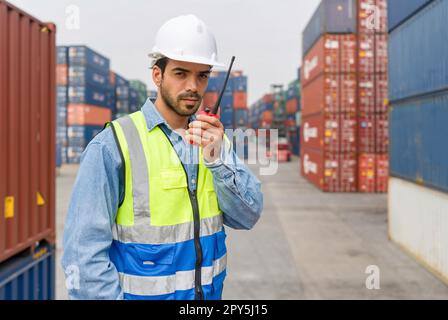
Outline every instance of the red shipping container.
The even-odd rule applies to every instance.
[[[337,114],[328,114],[320,113],[309,116],[302,117],[301,135],[301,145],[305,148],[312,148],[317,150],[321,150],[321,152],[328,153],[330,152],[335,153],[339,153],[339,138],[340,134],[339,125],[339,118]]]
[[[273,95],[271,94],[265,94],[262,99],[264,103],[272,103],[273,101]]]
[[[376,171],[376,154],[362,154],[359,156],[358,165],[359,170],[358,175],[358,191],[364,193],[375,193]]]
[[[7,2],[0,0],[0,151],[0,263],[18,253],[34,246],[40,241],[55,242],[55,177],[56,87],[56,27],[52,24],[43,23]]]
[[[357,138],[357,119],[355,114],[343,113],[339,115],[340,140],[340,145],[339,150],[341,153],[356,152],[357,150],[357,144],[356,146],[357,141],[356,136]]]
[[[203,106],[204,108],[204,106],[209,108],[214,106],[218,100],[219,94],[218,92],[210,91],[211,92],[206,92],[203,97],[202,107]]]
[[[295,97],[288,100],[287,99],[286,106],[286,113],[289,114],[295,114],[298,110],[298,102],[296,97]]]
[[[375,35],[375,72],[378,73],[387,73],[388,71],[388,35],[386,34],[383,34],[379,35]]]
[[[233,92],[233,105],[235,109],[246,109],[247,107],[247,92],[241,91],[237,91]]]
[[[71,126],[74,125],[103,125],[107,122],[111,122],[112,115],[111,110],[107,108],[95,106],[84,104],[69,104],[67,108],[67,125]]]
[[[321,190],[327,192],[339,192],[338,155],[330,153],[326,154],[318,151],[301,147],[301,159],[300,163],[302,176],[308,180]]]
[[[358,0],[358,29],[359,33],[388,33],[387,24],[387,0]]]
[[[378,113],[386,113],[388,110],[389,101],[388,98],[388,77],[387,73],[383,73],[385,74],[379,74],[375,75],[375,111]]]
[[[348,112],[355,113],[357,110],[356,94],[357,86],[357,80],[355,74],[340,74],[340,80],[341,94],[340,107],[337,109],[341,112]]]
[[[358,105],[358,109],[360,113],[374,113],[376,110],[375,105],[376,101],[375,96],[375,80],[374,82],[375,76],[372,74],[358,74],[358,84],[359,88],[358,92],[359,96]]]
[[[357,190],[356,178],[357,174],[357,161],[355,153],[347,153],[345,154],[340,154],[339,157],[340,176],[339,181],[340,181],[339,192],[356,192]]]
[[[352,34],[342,34],[338,35],[334,34],[325,34],[320,38],[303,59],[301,71],[302,88],[306,87],[310,82],[323,73],[351,73],[356,72],[356,51],[357,47],[356,42],[356,36]]]
[[[67,65],[61,65],[61,64],[56,66],[56,85],[59,85],[64,86],[68,85],[68,69]]]
[[[372,74],[375,72],[375,35],[371,34],[359,34],[358,37],[358,55],[359,59],[358,62],[358,69],[359,73],[363,73]]]
[[[376,114],[375,117],[375,131],[376,137],[375,148],[375,152],[380,154],[383,153],[388,153],[389,141],[389,125],[388,116],[387,112],[382,114]]]
[[[342,153],[347,152],[356,152],[356,135],[357,125],[356,116],[353,114],[329,114],[319,113],[302,118],[301,134],[302,144],[304,147],[320,149],[324,152]]]
[[[339,80],[340,76],[335,74],[321,74],[321,75],[302,89],[302,116],[323,112],[332,113],[339,112]]]
[[[361,153],[375,153],[376,131],[376,123],[375,114],[360,114],[358,118],[358,142],[359,140],[358,151]]]
[[[386,193],[388,192],[389,170],[389,159],[388,154],[377,154],[376,157],[376,192],[381,193]]]

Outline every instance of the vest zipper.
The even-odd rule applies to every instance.
[[[187,187],[191,204],[192,205],[194,224],[194,242],[196,255],[195,272],[195,300],[204,300],[204,296],[202,286],[202,279],[201,272],[203,257],[202,250],[202,246],[200,242],[200,218],[199,207],[197,197],[197,188],[192,192],[188,187],[188,176],[187,171],[179,156],[176,151],[176,153],[179,159],[184,170],[187,183]],[[160,128],[173,148],[174,150],[174,146],[173,144],[165,132],[162,128]],[[196,169],[197,175],[197,179],[199,179],[199,166],[198,164]]]
[[[204,298],[202,286],[201,281],[202,283],[201,270],[203,257],[202,254],[202,247],[200,241],[200,221],[199,208],[198,204],[196,191],[189,191],[190,199],[192,206],[193,210],[194,226],[194,242],[196,254],[195,275],[195,296],[196,300],[203,300]]]

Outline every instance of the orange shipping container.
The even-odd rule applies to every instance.
[[[235,109],[246,109],[247,107],[247,93],[243,91],[237,91],[233,92],[233,105]]]
[[[83,104],[69,104],[67,112],[67,125],[71,126],[74,125],[103,125],[107,122],[112,121],[112,114],[110,109],[102,107],[94,106]]]
[[[263,122],[270,123],[268,124],[272,123],[273,119],[273,112],[268,110],[266,111],[264,111],[261,116],[261,121]]]
[[[295,97],[293,98],[292,98],[286,102],[286,113],[289,114],[295,114],[298,110],[298,102],[296,97]]]
[[[68,85],[68,66],[65,64],[61,65],[57,65],[56,68],[56,84],[59,85],[64,86]]]

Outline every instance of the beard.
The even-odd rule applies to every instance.
[[[196,113],[200,106],[202,102],[202,98],[199,94],[195,93],[189,93],[181,94],[175,98],[170,95],[168,91],[164,89],[162,82],[160,88],[161,97],[165,104],[178,115],[185,117],[190,116]],[[195,99],[199,100],[194,104],[185,104],[185,101],[182,99],[189,99],[187,98]]]

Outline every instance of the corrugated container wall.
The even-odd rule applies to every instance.
[[[412,181],[430,187],[436,188],[448,192],[448,144],[447,140],[448,134],[448,91],[444,94],[420,99],[407,102],[394,106],[390,115],[390,128],[391,142],[390,146],[391,164],[391,175]]]
[[[323,33],[355,33],[357,25],[356,16],[356,0],[322,0],[303,33],[303,42],[302,46],[303,50],[303,55],[305,55]]]
[[[405,23],[398,27],[390,35],[389,57],[390,61],[389,77],[390,93],[390,99],[392,102],[403,99],[442,90],[448,90],[448,39],[447,25],[448,9],[448,1],[442,0],[435,0],[428,5]]]
[[[0,1],[0,74],[0,149],[2,153],[0,161],[0,262],[44,239],[54,242],[55,212],[55,137],[56,127],[55,108],[56,88],[55,73],[56,67],[55,28],[54,24],[44,24],[4,1]]]
[[[405,21],[421,8],[433,0],[388,0],[388,20],[389,32],[396,28],[398,26]]]
[[[56,252],[54,246],[44,245],[35,250],[33,253],[28,252],[24,252],[15,256],[2,264],[0,271],[0,300],[55,300],[55,268]]]

